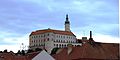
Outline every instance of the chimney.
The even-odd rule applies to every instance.
[[[68,45],[68,55],[71,53],[73,49],[72,48],[72,44],[68,44],[67,47]]]
[[[90,31],[90,38],[92,38],[92,31]]]
[[[93,40],[92,35],[92,31],[90,31],[90,36],[89,40]]]

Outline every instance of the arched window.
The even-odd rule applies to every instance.
[[[58,44],[55,45],[58,47]]]
[[[61,48],[61,44],[59,44],[60,49]]]
[[[63,43],[62,45],[62,49],[64,47]]]
[[[66,45],[63,46],[66,47]]]

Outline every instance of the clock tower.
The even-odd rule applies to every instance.
[[[70,24],[68,16],[68,14],[66,14],[66,18],[65,25],[65,31],[70,31]]]

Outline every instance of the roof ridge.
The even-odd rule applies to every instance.
[[[67,35],[71,35],[76,36],[70,31],[57,30],[48,28],[48,29],[37,30],[32,32],[30,35],[43,34],[43,33],[52,32],[56,34],[60,34]]]

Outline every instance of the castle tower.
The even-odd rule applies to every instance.
[[[65,31],[70,31],[70,24],[68,16],[68,14],[66,14],[66,18],[65,25]]]

